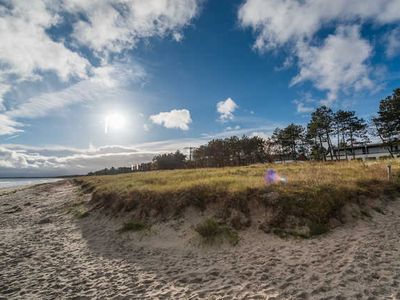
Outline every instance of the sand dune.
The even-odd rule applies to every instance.
[[[391,202],[385,210],[385,215],[374,212],[373,219],[343,226],[326,235],[312,239],[282,239],[251,228],[241,233],[241,241],[237,247],[224,246],[211,248],[198,247],[191,225],[192,217],[180,223],[156,226],[149,236],[134,233],[116,234],[120,221],[94,213],[83,219],[77,219],[67,212],[68,206],[77,196],[77,188],[67,182],[61,182],[22,189],[12,193],[0,194],[0,299],[106,298],[127,299],[400,299],[400,201]]]

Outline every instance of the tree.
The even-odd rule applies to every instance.
[[[382,141],[386,145],[389,152],[392,157],[394,157],[393,152],[393,147],[399,144],[400,136],[400,88],[394,90],[393,94],[380,101],[378,115],[371,120],[374,125],[376,130],[375,133]]]
[[[331,109],[325,106],[321,106],[315,110],[311,115],[311,119],[307,127],[308,129],[308,134],[309,138],[314,139],[314,144],[319,143],[319,146],[314,148],[318,148],[321,152],[324,148],[323,144],[325,141],[328,145],[328,151],[332,161],[333,159],[333,149],[332,145],[331,136],[334,130],[334,115]],[[323,159],[326,160],[326,155],[325,150],[322,154]]]
[[[174,153],[162,154],[158,155],[153,158],[153,164],[155,165],[156,169],[162,170],[171,169],[175,169],[184,168],[185,166],[186,155],[182,154],[179,150]]]
[[[368,141],[367,132],[367,124],[364,119],[357,117],[354,111],[348,111],[338,110],[334,115],[335,126],[337,131],[336,133],[338,138],[338,144],[339,160],[340,158],[340,151],[343,145],[345,151],[346,159],[348,158],[347,153],[347,142],[351,142],[350,143],[353,159],[355,158],[355,153],[353,148],[355,143],[359,142],[360,140],[365,142]]]
[[[220,167],[264,162],[268,160],[268,157],[266,152],[267,142],[262,138],[257,136],[251,137],[244,136],[241,138],[234,136],[233,137],[222,139],[213,139],[206,145],[201,146],[195,149],[193,153],[193,160],[195,165],[201,167]]]
[[[367,130],[368,126],[364,119],[356,117],[354,112],[351,112],[352,114],[348,124],[348,128],[349,136],[348,140],[350,143],[352,150],[353,159],[355,159],[355,157],[354,144],[359,142],[361,141],[365,143],[369,140],[367,136]]]
[[[271,139],[275,147],[274,147],[276,151],[279,155],[280,156],[280,160],[284,162],[288,154],[286,151],[287,149],[283,146],[284,135],[281,128],[276,128],[273,133]]]
[[[339,161],[340,159],[340,152],[343,146],[345,153],[346,159],[348,159],[347,146],[347,132],[349,125],[349,120],[351,117],[351,112],[347,111],[340,110],[335,113],[334,118],[335,125],[337,138],[337,144],[339,156]]]
[[[283,156],[289,155],[293,160],[297,160],[301,153],[304,152],[303,145],[305,128],[300,125],[296,125],[292,123],[283,129],[276,128],[273,134],[273,139],[277,145],[278,144],[280,149]]]

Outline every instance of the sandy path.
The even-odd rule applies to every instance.
[[[132,241],[132,237],[118,235],[108,219],[93,215],[81,220],[75,219],[65,211],[67,203],[75,197],[76,188],[68,183],[56,183],[29,188],[0,196],[0,298],[46,299],[63,298],[174,299],[400,299],[400,201],[390,203],[385,215],[375,213],[373,220],[343,227],[326,236],[309,240],[283,240],[274,236],[252,232],[242,233],[243,238],[239,246],[232,248],[211,249],[181,248],[163,248],[147,247]]]

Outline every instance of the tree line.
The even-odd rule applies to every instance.
[[[249,137],[245,136],[240,137],[234,136],[222,139],[213,139],[206,144],[194,149],[189,158],[179,151],[164,154],[156,155],[151,162],[139,164],[133,168],[105,169],[90,174],[95,175],[113,174],[125,172],[208,167],[239,166],[260,163],[270,162],[278,160],[313,160],[322,161],[355,158],[354,145],[365,145],[370,142],[370,137],[378,137],[386,148],[391,157],[395,157],[395,147],[400,145],[400,88],[394,90],[393,94],[381,100],[377,114],[368,122],[362,118],[358,117],[354,111],[340,110],[334,111],[326,106],[321,106],[311,113],[311,118],[306,126],[290,124],[284,128],[276,128],[270,138],[265,139],[258,136]]]
[[[395,89],[393,94],[380,101],[379,109],[376,116],[372,117],[369,122],[357,116],[354,111],[339,110],[335,112],[330,108],[323,106],[318,107],[311,115],[310,120],[306,127],[299,125],[291,124],[282,129],[277,128],[268,142],[279,156],[281,160],[290,159],[295,160],[302,159],[321,160],[319,161],[348,159],[350,155],[354,160],[355,156],[354,146],[359,145],[365,145],[370,142],[370,137],[374,136],[379,138],[382,144],[387,150],[390,156],[394,158],[395,147],[400,145],[400,89]]]

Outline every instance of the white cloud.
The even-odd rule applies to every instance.
[[[0,115],[0,135],[8,135],[23,131],[19,128],[23,125],[22,124],[16,121],[5,115],[1,114]]]
[[[226,100],[218,102],[217,105],[217,111],[220,115],[220,120],[223,121],[232,120],[234,117],[234,112],[238,107],[238,106],[231,98],[227,98]]]
[[[374,85],[369,76],[369,68],[366,62],[370,57],[372,52],[372,48],[368,42],[360,37],[359,27],[354,26],[350,27],[339,27],[335,34],[328,36],[321,47],[314,47],[304,43],[299,43],[297,51],[299,58],[299,64],[300,72],[292,81],[292,85],[309,80],[312,81],[319,90],[328,91],[326,102],[328,104],[337,99],[338,93],[353,88],[358,91],[364,88],[371,89]]]
[[[174,32],[173,35],[173,39],[177,42],[181,42],[183,40],[183,36],[182,34],[178,32]]]
[[[46,2],[39,0],[32,0],[28,6],[22,1],[12,1],[12,5],[10,9],[2,8],[0,22],[0,38],[3,42],[0,45],[0,61],[6,67],[2,70],[7,74],[14,74],[20,77],[20,79],[37,78],[41,77],[38,71],[54,71],[62,80],[66,80],[73,75],[82,78],[86,77],[87,69],[89,65],[88,61],[65,47],[62,42],[56,42],[52,40],[45,30],[56,24],[59,19],[56,14],[46,7]]]
[[[192,121],[190,113],[190,111],[186,109],[182,109],[178,110],[174,109],[169,112],[159,112],[161,113],[155,115],[151,115],[149,119],[154,123],[160,125],[162,125],[167,128],[177,128],[183,130],[187,130],[189,129],[189,125]]]
[[[133,47],[139,39],[155,36],[163,37],[167,34],[171,33],[176,40],[182,40],[182,35],[180,34],[178,39],[176,38],[178,30],[183,27],[189,25],[190,20],[195,17],[198,11],[198,0],[104,0],[88,1],[75,0],[67,2],[66,6],[68,11],[85,15],[86,20],[82,20],[75,24],[73,35],[78,42],[93,49],[98,52],[119,52],[125,49]]]
[[[238,17],[242,25],[253,28],[258,34],[254,47],[261,51],[280,46],[294,40],[302,40],[312,38],[314,34],[326,25],[330,25],[334,22],[374,21],[379,24],[385,24],[400,21],[400,2],[397,0],[351,0],[353,1],[343,0],[328,1],[324,0],[306,0],[302,1],[292,0],[246,0],[239,10]]]
[[[233,127],[231,126],[226,127],[225,130],[227,131],[240,130],[241,128],[241,126],[237,125]]]
[[[400,55],[400,28],[397,28],[389,33],[386,38],[387,45],[386,49],[386,53],[387,57],[392,58],[396,56]]]
[[[66,48],[62,42],[56,42],[51,39],[46,30],[57,23],[59,19],[57,15],[47,7],[45,1],[37,0],[32,0],[28,5],[23,1],[11,1],[10,6],[0,6],[0,40],[3,41],[0,45],[0,97],[10,90],[10,82],[17,83],[26,80],[39,80],[41,77],[41,72],[48,71],[54,72],[61,80],[65,81],[72,77],[83,78],[87,78],[87,72],[90,67],[89,62],[78,54]]]
[[[309,106],[307,106],[303,103],[297,100],[292,101],[296,104],[296,109],[298,113],[309,113],[313,111],[314,109],[313,107]]]
[[[254,48],[261,52],[267,51],[288,45],[292,53],[299,61],[300,73],[293,79],[293,83],[309,80],[313,82],[316,88],[327,92],[326,102],[330,102],[336,99],[339,92],[350,89],[373,88],[368,61],[372,54],[373,50],[369,43],[361,37],[358,26],[370,22],[378,26],[398,22],[400,18],[400,1],[396,0],[337,0],[333,1],[319,0],[245,0],[238,13],[239,22],[244,27],[251,27],[257,35]],[[319,43],[315,36],[321,29],[333,27],[337,27],[336,34],[328,36],[321,46],[315,45]],[[338,47],[337,53],[332,47]]]
[[[266,140],[270,138],[271,137],[271,133],[268,134],[268,133],[261,131],[255,131],[250,134],[250,137],[258,137],[262,138]]]
[[[300,97],[299,98],[294,100],[293,102],[296,106],[297,113],[304,114],[312,112],[315,108],[315,106],[317,106],[316,102],[318,102],[312,97],[311,93],[307,92],[309,93],[301,93]]]

